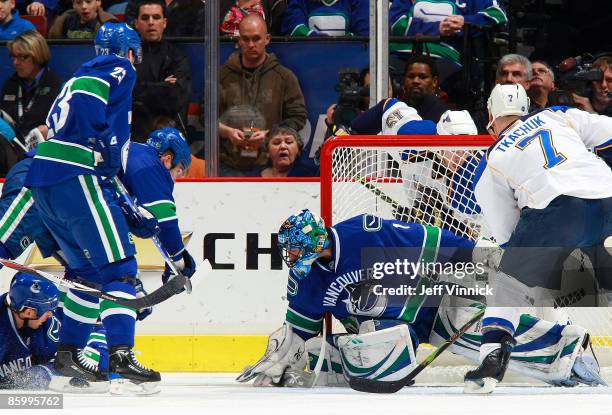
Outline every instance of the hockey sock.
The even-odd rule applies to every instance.
[[[123,306],[107,300],[102,300],[100,307],[100,313],[106,332],[106,337],[109,348],[114,346],[123,345],[133,347],[134,343],[135,323],[137,314],[135,309]],[[103,286],[104,292],[120,297],[132,299],[135,298],[135,288],[131,283],[122,281],[113,281]]]
[[[60,343],[68,344],[82,349],[86,344],[89,336],[100,315],[100,308],[98,298],[74,290],[70,290],[66,295],[64,300],[62,324],[60,332]]]

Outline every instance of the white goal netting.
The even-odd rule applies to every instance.
[[[481,214],[471,190],[470,182],[477,171],[476,167],[485,150],[492,142],[491,137],[445,137],[415,138],[374,136],[370,137],[360,137],[350,136],[330,140],[325,144],[321,157],[321,178],[322,214],[327,223],[336,223],[359,214],[369,213],[388,219],[395,219],[437,226],[448,229],[459,235],[476,240],[482,236],[490,237],[487,225]],[[588,258],[577,251],[566,261],[562,288],[554,298],[559,307],[552,309],[534,309],[534,313],[543,318],[570,321],[589,329],[598,356],[608,364],[612,366],[612,312],[606,307],[580,307],[593,292],[595,285]]]

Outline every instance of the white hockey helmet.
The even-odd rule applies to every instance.
[[[530,101],[525,90],[521,84],[497,84],[492,90],[487,102],[487,108],[490,114],[490,121],[487,126],[488,131],[496,118],[507,116],[514,115],[520,116],[528,114],[529,111]]]
[[[471,116],[467,110],[459,111],[454,111],[448,110],[442,114],[438,122],[436,127],[438,135],[477,135],[478,133],[477,128]]]

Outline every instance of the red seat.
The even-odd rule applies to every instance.
[[[47,35],[47,20],[45,16],[23,15],[21,17],[26,20],[30,21],[35,27],[38,32],[43,36],[46,37]]]
[[[121,14],[117,13],[118,14],[114,14],[114,15],[118,21],[123,22],[124,22],[125,14]]]

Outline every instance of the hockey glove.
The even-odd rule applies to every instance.
[[[172,258],[174,265],[179,272],[183,275],[189,278],[195,273],[196,267],[195,262],[193,258],[185,248],[182,253]],[[166,264],[164,272],[162,275],[162,281],[164,284],[174,275],[168,264]]]
[[[96,173],[104,177],[111,178],[117,175],[121,167],[121,149],[119,145],[117,137],[109,130],[104,130],[96,140],[94,147],[94,156]]]
[[[137,206],[137,211],[134,211],[132,207],[124,199],[120,199],[120,206],[125,216],[131,233],[139,238],[146,239],[150,238],[156,235],[161,231],[157,219],[146,209],[140,206]]]
[[[135,279],[134,287],[136,291],[136,298],[141,298],[147,295],[147,293],[144,288],[142,282],[139,278]],[[153,307],[148,307],[137,310],[137,320],[141,321],[150,315],[153,311]]]

